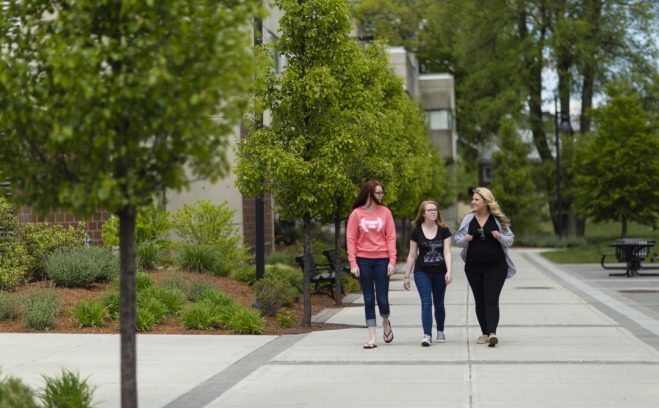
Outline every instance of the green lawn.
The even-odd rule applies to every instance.
[[[613,248],[608,247],[608,244],[620,238],[621,227],[619,223],[603,223],[601,224],[587,223],[585,241],[578,245],[566,249],[543,252],[542,255],[553,262],[560,263],[599,263],[604,253],[613,253]],[[659,241],[659,230],[653,230],[649,227],[633,223],[628,226],[628,237],[639,237]],[[659,247],[655,246],[650,250],[651,254],[659,251]]]

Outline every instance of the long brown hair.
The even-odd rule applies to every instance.
[[[422,202],[419,207],[417,215],[411,223],[415,226],[421,225],[425,221],[424,213],[425,215],[426,206],[431,204],[435,206],[439,215],[435,221],[438,226],[443,228],[447,228],[448,226],[445,221],[441,218],[441,214],[438,205],[433,201],[428,200]]]
[[[353,210],[358,207],[363,206],[366,204],[369,198],[378,205],[382,205],[382,201],[374,195],[375,187],[380,186],[384,190],[382,184],[374,180],[370,180],[365,183],[357,197],[353,203],[352,208]]]

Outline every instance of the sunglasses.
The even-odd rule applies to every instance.
[[[484,229],[482,228],[478,228],[477,230],[480,236],[480,240],[484,241],[485,239]]]

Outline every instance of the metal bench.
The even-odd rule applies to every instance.
[[[335,273],[325,264],[316,264],[312,254],[310,257],[310,262],[309,269],[311,278],[310,279],[310,283],[314,284],[314,289],[316,293],[322,293],[321,289],[325,288],[329,288],[329,295],[334,299]],[[295,259],[300,266],[304,273],[304,256],[299,254]]]
[[[324,254],[328,262],[329,267],[332,272],[335,272],[336,252],[334,249],[328,249],[323,251],[323,255]],[[341,258],[340,260],[341,270],[343,274],[348,274],[352,277],[358,280],[359,278],[350,272],[350,267],[346,258]]]

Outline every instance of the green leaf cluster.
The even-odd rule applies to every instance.
[[[75,213],[90,214],[99,207],[114,213],[128,205],[139,206],[165,188],[180,189],[189,183],[190,175],[214,180],[227,174],[229,163],[225,153],[228,135],[241,120],[253,90],[252,77],[257,67],[251,49],[250,22],[257,16],[262,16],[261,1],[202,2],[193,0],[162,0],[155,2],[33,0],[29,2],[9,0],[3,8],[0,27],[0,166],[20,195],[16,198],[44,212],[57,208],[65,208]],[[21,22],[21,29],[16,29],[16,20]]]
[[[574,177],[574,208],[583,218],[592,218],[594,222],[611,221],[618,221],[622,223],[624,236],[626,223],[631,220],[640,224],[657,227],[659,220],[659,132],[659,128],[651,113],[645,110],[639,96],[627,83],[614,83],[609,86],[608,91],[611,96],[604,105],[593,110],[593,119],[597,130],[582,139],[577,148],[573,167]]]

